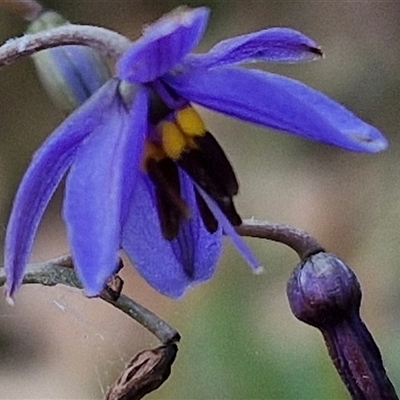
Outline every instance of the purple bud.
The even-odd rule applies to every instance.
[[[85,101],[110,78],[110,73],[106,63],[99,54],[87,46],[69,45],[41,51],[32,56],[39,76],[45,89],[60,108],[67,112],[71,112]],[[32,21],[28,28],[28,33],[33,33],[67,24],[68,22],[62,16],[55,12],[51,11],[45,11]]]
[[[293,313],[300,320],[308,324],[319,328],[334,324],[343,319],[352,313],[358,313],[361,301],[361,289],[355,274],[339,259],[333,255],[324,252],[320,252],[310,257],[296,268],[288,284],[288,293],[290,305]]]
[[[380,352],[365,324],[361,319],[359,312],[361,301],[361,289],[358,281],[352,270],[342,261],[332,254],[321,252],[309,257],[297,266],[288,282],[287,292],[291,309],[295,316],[300,320],[319,329],[322,333],[334,364],[353,399],[398,399],[394,388],[386,374]]]

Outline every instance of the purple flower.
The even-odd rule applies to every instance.
[[[256,61],[291,62],[311,60],[320,56],[321,52],[312,40],[291,29],[275,28],[225,40],[205,54],[189,54],[203,36],[209,12],[206,8],[189,9],[181,8],[146,28],[142,36],[123,55],[117,65],[117,77],[108,82],[56,129],[37,152],[24,177],[17,193],[7,230],[5,263],[8,276],[8,294],[12,295],[20,284],[40,219],[53,193],[63,176],[67,174],[63,213],[76,269],[88,295],[97,295],[116,268],[118,250],[122,247],[143,277],[158,291],[172,297],[180,297],[190,285],[209,279],[215,270],[221,248],[222,234],[228,235],[251,266],[257,269],[258,263],[232,227],[242,222],[231,201],[239,189],[234,173],[223,151],[209,132],[190,103],[195,103],[240,119],[356,151],[377,152],[386,148],[386,140],[379,132],[324,95],[294,80],[264,72],[241,68],[237,64]]]

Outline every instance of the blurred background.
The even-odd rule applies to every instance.
[[[356,154],[271,131],[202,110],[207,125],[224,147],[235,168],[241,187],[236,203],[241,216],[292,224],[313,234],[326,249],[337,254],[355,270],[363,289],[362,315],[379,345],[390,377],[400,391],[400,181],[400,139],[397,134],[400,124],[400,1],[242,1],[185,1],[189,5],[208,5],[212,11],[208,30],[199,50],[205,51],[221,39],[273,26],[290,26],[312,37],[323,49],[326,58],[317,62],[295,65],[261,65],[267,70],[296,78],[328,94],[380,129],[389,137],[391,145],[388,151],[374,155]],[[155,292],[128,266],[124,269],[125,293],[157,313],[180,331],[182,339],[170,379],[150,399],[347,399],[348,395],[331,363],[319,331],[297,321],[291,314],[285,294],[287,280],[298,261],[296,253],[281,245],[253,239],[248,242],[265,267],[264,274],[255,277],[228,241],[215,278],[191,291],[181,300],[173,301]],[[34,285],[22,287],[12,308],[0,300],[0,398],[96,399],[101,397],[129,359],[137,352],[157,344],[156,340],[139,325],[101,301],[85,299],[79,291],[63,287],[49,288]],[[65,117],[47,97],[37,80],[31,60],[25,59],[0,70],[0,221],[2,242],[13,195],[34,151]],[[118,31],[133,39],[140,35],[141,27],[182,3],[170,0],[156,1],[60,1],[41,1],[44,6],[57,10],[72,22],[104,26]],[[38,262],[69,251],[60,215],[62,189],[57,192],[40,228],[32,260]],[[0,42],[22,34],[26,27],[24,21],[0,8]]]

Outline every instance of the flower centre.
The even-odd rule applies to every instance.
[[[157,127],[160,133],[162,146],[167,156],[174,160],[178,160],[184,151],[188,151],[197,147],[194,138],[204,136],[206,133],[205,125],[195,109],[190,106],[186,106],[186,107],[174,113],[174,119],[169,121],[162,121]]]
[[[143,167],[155,185],[158,211],[161,227],[165,238],[171,240],[175,238],[179,232],[180,223],[191,217],[191,213],[181,193],[179,168],[185,171],[195,184],[196,203],[202,219],[209,232],[214,232],[218,226],[217,222],[196,187],[200,187],[209,196],[215,201],[233,225],[241,225],[241,219],[235,209],[232,199],[238,190],[238,184],[233,170],[223,150],[213,136],[208,132],[202,119],[192,106],[188,105],[173,111],[156,124],[155,133],[147,139],[143,161]]]

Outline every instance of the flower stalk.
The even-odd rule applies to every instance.
[[[360,284],[352,270],[334,255],[324,252],[320,252],[305,259],[297,266],[288,282],[287,291],[290,306],[295,316],[300,320],[319,329],[323,335],[330,356],[340,376],[354,400],[394,400],[398,398],[394,388],[386,373],[380,352],[372,336],[360,316],[361,294]]]
[[[243,236],[266,239],[284,244],[293,249],[298,254],[299,258],[303,260],[309,256],[324,250],[317,240],[305,231],[287,224],[272,223],[255,219],[245,219],[242,225],[235,227],[238,233]]]
[[[30,34],[9,40],[0,47],[0,67],[11,64],[21,58],[27,56],[34,54],[41,50],[48,49],[65,45],[83,45],[88,46],[97,51],[102,55],[115,62],[131,44],[130,40],[124,36],[116,32],[101,27],[85,25],[78,25],[68,24],[70,25],[62,26],[33,34]]]
[[[320,329],[322,333],[331,358],[336,368],[353,399],[357,400],[366,399],[372,399],[392,400],[399,399],[392,384],[386,373],[380,352],[371,334],[357,312],[352,315],[336,324],[326,327]]]
[[[180,339],[180,335],[176,330],[155,314],[138,303],[123,294],[119,294],[114,297],[102,294],[100,298],[120,310],[140,324],[159,339],[162,344],[177,343]],[[33,263],[28,265],[23,279],[23,284],[40,284],[46,286],[64,285],[82,290],[82,286],[77,277],[73,268],[72,258],[68,255],[64,255],[41,263]],[[4,268],[0,268],[0,287],[5,285],[6,279]],[[13,305],[12,299],[7,300]]]

